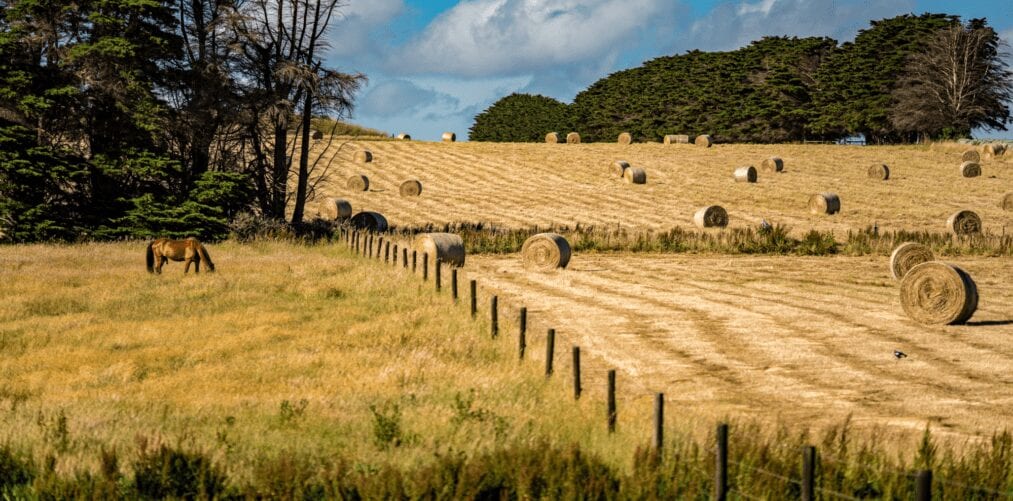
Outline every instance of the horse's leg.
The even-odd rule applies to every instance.
[[[184,273],[187,274],[189,270],[192,261],[189,257],[184,260],[185,262],[185,266]]]
[[[156,258],[157,263],[156,266],[156,273],[160,275],[162,271],[162,267],[166,260],[166,258],[165,257],[161,255],[157,255]]]
[[[199,274],[200,270],[200,259],[199,255],[195,253],[195,255],[193,259],[195,272]]]

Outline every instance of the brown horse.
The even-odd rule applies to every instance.
[[[168,260],[179,261],[185,261],[184,273],[188,273],[190,265],[193,262],[196,274],[200,272],[200,265],[202,261],[206,264],[208,272],[215,272],[215,267],[207,251],[199,241],[192,237],[184,240],[157,239],[147,245],[146,256],[147,269],[149,273],[161,273],[161,268]]]

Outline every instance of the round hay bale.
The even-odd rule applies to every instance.
[[[617,140],[619,144],[628,145],[632,143],[633,139],[631,134],[627,132],[623,132],[619,134],[619,135]]]
[[[960,168],[960,172],[962,176],[966,178],[977,177],[981,175],[981,167],[979,163],[970,161],[966,161],[961,164]]]
[[[1007,147],[1003,144],[999,143],[988,143],[983,146],[983,151],[987,159],[990,159],[1003,156]]]
[[[917,265],[935,260],[934,255],[929,247],[915,242],[905,242],[893,250],[890,259],[890,270],[894,279],[899,280],[903,278],[911,268]]]
[[[625,169],[623,174],[623,178],[627,183],[634,184],[646,184],[646,173],[643,169],[634,167],[630,167]]]
[[[810,197],[808,203],[809,209],[812,214],[826,214],[831,215],[840,211],[840,200],[837,194],[828,192],[826,193],[815,194]]]
[[[912,320],[925,325],[947,325],[962,324],[971,318],[977,308],[978,296],[976,285],[970,275],[958,267],[937,260],[916,265],[908,271],[902,279],[900,287],[901,303],[905,312]]]
[[[963,153],[961,158],[963,162],[978,162],[981,160],[981,156],[978,151],[974,150],[968,150]]]
[[[560,137],[558,133],[556,132],[549,132],[545,137],[545,142],[548,144],[556,144],[560,142]]]
[[[664,144],[686,144],[690,143],[688,135],[665,135],[663,141]]]
[[[442,141],[445,142],[455,142],[456,140],[456,133],[450,132],[446,132],[442,134]]]
[[[318,130],[314,130],[312,133],[312,136],[311,136],[313,140],[322,140],[323,138],[323,132]]]
[[[999,207],[1007,211],[1013,211],[1013,192],[1006,192],[1002,197],[999,203]]]
[[[417,180],[408,180],[400,184],[399,189],[400,196],[405,197],[417,197],[421,195],[422,189],[422,184]]]
[[[575,132],[571,132],[567,134],[566,139],[567,144],[580,144],[581,140],[579,133]]]
[[[347,181],[347,185],[348,189],[355,191],[368,191],[369,187],[369,180],[367,176],[359,174],[350,177]]]
[[[743,166],[737,168],[734,172],[734,177],[736,182],[740,182],[755,183],[757,180],[757,170],[752,166]]]
[[[525,267],[541,271],[550,271],[557,268],[566,268],[571,256],[571,250],[567,241],[563,236],[553,233],[541,233],[529,237],[524,243],[521,250],[522,257]]]
[[[373,154],[368,150],[361,150],[356,152],[354,156],[354,160],[359,163],[371,163],[373,159]]]
[[[405,133],[399,133],[396,137],[396,139],[405,141],[409,141],[411,140],[411,136],[409,134]]]
[[[761,165],[761,169],[765,172],[771,173],[775,173],[782,172],[784,168],[784,164],[783,160],[779,157],[773,156],[775,157],[770,157],[764,160]]]
[[[352,215],[352,206],[348,201],[341,199],[330,197],[325,200],[323,208],[325,218],[329,220],[344,220],[350,218]]]
[[[612,177],[616,177],[620,178],[624,177],[625,171],[630,168],[630,164],[628,162],[619,160],[612,163],[609,169],[609,173]]]
[[[975,212],[968,210],[962,210],[951,215],[947,220],[946,224],[949,231],[958,236],[977,234],[982,232],[982,222],[980,218]]]
[[[867,176],[872,179],[881,180],[888,180],[890,175],[889,167],[885,164],[874,164],[869,166],[867,170]]]
[[[694,223],[700,228],[720,227],[721,228],[726,227],[728,223],[728,215],[725,209],[717,205],[713,205],[699,209],[694,216]]]
[[[694,143],[697,146],[706,147],[710,148],[713,144],[713,140],[711,136],[704,134],[706,135],[700,135],[695,138]]]
[[[385,217],[380,213],[368,211],[362,211],[353,216],[350,221],[351,224],[354,228],[374,232],[385,232],[388,228],[388,223]]]
[[[426,233],[417,235],[412,244],[412,249],[416,251],[420,257],[424,254],[430,255],[430,262],[434,264],[437,262],[448,264],[453,267],[460,267],[465,265],[465,250],[462,238],[458,235],[450,233]]]

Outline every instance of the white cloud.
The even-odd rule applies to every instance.
[[[765,15],[769,14],[770,11],[776,1],[777,0],[762,0],[755,4],[743,3],[738,6],[738,13],[740,16],[754,13],[761,13]]]
[[[399,16],[407,11],[403,0],[351,0],[346,6],[340,9],[338,14],[332,21],[329,33],[330,55],[348,61],[354,61],[359,64],[381,58],[390,44],[385,42],[385,38],[391,40],[395,38],[395,34],[389,32],[388,26]]]

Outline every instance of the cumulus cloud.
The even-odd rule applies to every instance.
[[[381,58],[392,44],[397,35],[390,32],[389,27],[395,19],[407,12],[404,0],[352,0],[338,12],[332,22],[329,32],[330,56],[361,64]]]
[[[393,79],[384,80],[370,88],[360,101],[359,108],[361,114],[376,117],[389,117],[397,115],[410,115],[424,108],[436,105],[440,107],[454,109],[459,105],[458,100],[452,96],[429,89],[423,88],[407,80]]]

